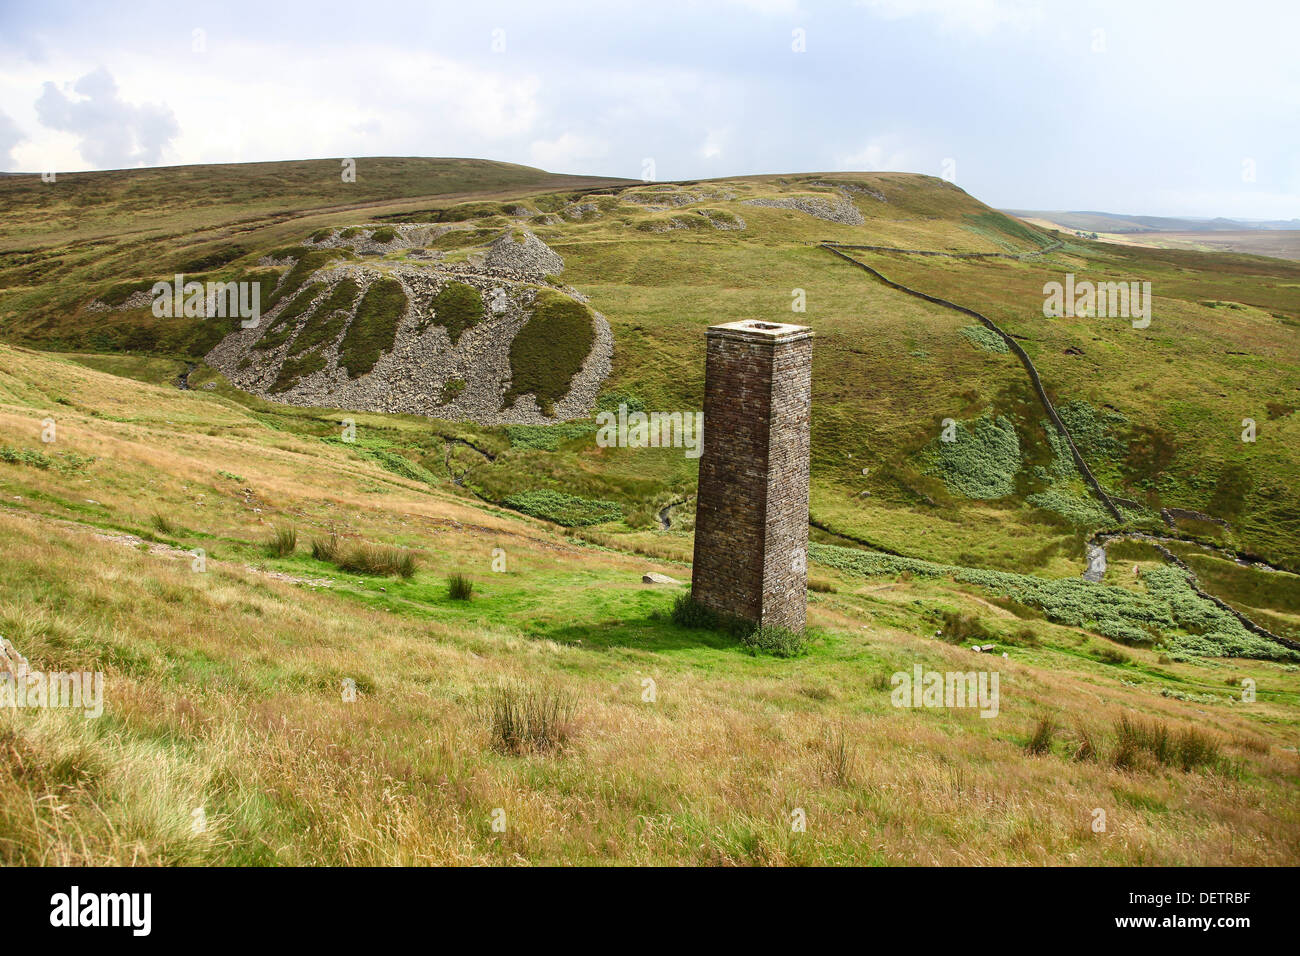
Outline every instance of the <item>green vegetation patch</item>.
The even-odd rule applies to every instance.
[[[386,470],[401,477],[433,485],[438,483],[437,477],[421,465],[398,453],[382,449],[359,449],[362,456],[377,463]]]
[[[185,274],[206,272],[222,267],[248,254],[250,250],[244,246],[236,244],[219,248],[176,263],[171,270],[175,273],[181,273]]]
[[[299,294],[276,318],[272,324],[253,346],[261,350],[269,350],[280,346],[292,336],[296,328],[296,321],[309,309],[314,299],[324,290],[320,283],[313,283],[302,290]]]
[[[354,279],[344,278],[334,285],[329,294],[312,313],[294,340],[291,349],[291,355],[301,354],[323,344],[332,343],[343,329],[358,292],[358,286]]]
[[[897,576],[904,573],[923,578],[950,578],[955,581],[977,585],[1020,604],[1039,608],[1050,621],[1067,626],[1079,627],[1123,643],[1145,645],[1160,637],[1176,657],[1229,656],[1300,661],[1300,653],[1247,631],[1236,618],[1193,592],[1182,572],[1172,568],[1158,568],[1143,575],[1149,589],[1144,593],[1108,585],[1085,582],[1081,578],[1049,579],[1029,575],[956,566],[819,543],[809,543],[809,558],[844,572],[867,576]]]
[[[1109,514],[1094,499],[1067,493],[1054,489],[1031,495],[1025,500],[1032,506],[1056,513],[1074,525],[1082,527],[1095,527],[1109,524]]]
[[[1087,459],[1120,459],[1127,453],[1127,444],[1112,433],[1115,429],[1128,423],[1128,418],[1113,409],[1099,409],[1082,400],[1057,405],[1058,414],[1070,433],[1077,448]]]
[[[1044,246],[1050,243],[1051,239],[1021,221],[1007,216],[994,210],[989,210],[974,214],[965,214],[962,219],[968,224],[967,228],[1003,246],[1002,240],[1013,239],[1035,246]]]
[[[397,232],[393,227],[385,226],[373,231],[370,236],[371,240],[378,243],[391,243],[397,236]]]
[[[263,304],[263,309],[270,310],[280,301],[296,293],[313,273],[334,261],[348,256],[347,251],[334,249],[310,250],[297,247],[272,253],[273,258],[295,258],[296,262],[288,271],[279,287],[273,292]]]
[[[452,379],[444,383],[441,389],[439,400],[439,405],[445,405],[451,403],[462,394],[467,386],[467,382],[463,379]]]
[[[280,393],[294,387],[302,378],[324,369],[327,362],[322,350],[318,349],[303,354],[291,356],[282,363],[276,379],[269,389],[272,393]]]
[[[0,462],[23,465],[43,470],[53,469],[64,475],[80,473],[89,465],[94,462],[95,458],[68,452],[58,453],[52,456],[38,450],[18,448],[7,446],[0,446]]]
[[[955,441],[943,441],[941,436],[930,443],[923,455],[930,459],[928,472],[942,477],[951,493],[974,499],[994,499],[1012,494],[1015,490],[1015,476],[1021,465],[1021,451],[1014,425],[1008,417],[985,414],[972,423],[958,422],[952,427]]]
[[[593,434],[596,430],[596,424],[589,422],[573,422],[551,425],[512,425],[505,429],[512,448],[519,448],[552,451],[557,451],[561,442]]]
[[[595,335],[591,312],[584,304],[552,290],[543,289],[538,291],[532,316],[514,338],[510,347],[511,386],[504,399],[504,405],[509,408],[521,395],[533,393],[544,413],[550,414],[553,404],[567,393],[572,379],[581,368],[591,350]]]
[[[1010,349],[1004,339],[995,332],[982,325],[962,327],[959,332],[968,339],[973,345],[987,352],[1002,354],[1009,353]]]
[[[586,526],[617,520],[622,517],[622,506],[615,502],[602,500],[590,500],[552,490],[536,490],[511,495],[502,502],[508,507],[528,515],[569,527]]]
[[[398,326],[407,307],[407,297],[400,283],[393,278],[383,278],[372,283],[362,298],[355,317],[343,339],[339,351],[339,364],[347,369],[349,377],[354,379],[370,372],[383,354],[392,349]]]
[[[433,313],[431,324],[442,326],[447,332],[454,346],[465,331],[482,320],[485,311],[481,293],[474,287],[466,283],[451,281],[439,291],[432,301]]]

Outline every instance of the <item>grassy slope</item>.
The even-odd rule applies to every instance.
[[[104,718],[55,711],[0,713],[0,857],[7,862],[228,863],[556,862],[875,863],[1294,863],[1297,840],[1295,731],[1300,680],[1294,667],[1250,661],[1170,663],[1145,650],[1105,663],[1089,635],[1017,616],[945,581],[864,581],[817,568],[829,591],[813,594],[810,611],[817,637],[810,655],[790,662],[747,656],[726,638],[674,628],[664,617],[675,591],[637,584],[649,567],[682,577],[686,569],[587,546],[537,522],[475,506],[446,481],[433,486],[394,477],[346,446],[313,438],[309,410],[248,408],[218,394],[143,384],[42,355],[0,346],[0,430],[13,445],[95,461],[59,471],[1,462],[0,630],[40,668],[106,671]],[[898,669],[972,667],[971,653],[927,637],[938,608],[977,613],[1003,648],[1001,714],[891,708],[887,675]],[[1220,769],[1186,772],[1146,762],[1129,771],[1070,758],[1078,719],[1109,749],[1114,721],[1128,710],[1186,729],[1211,723],[1226,745]],[[510,757],[493,750],[480,705],[503,678],[559,686],[579,701],[575,733],[562,754]],[[306,538],[328,531],[415,548],[421,567],[408,582],[346,575],[306,555]],[[207,550],[208,571],[194,574],[188,554],[149,553],[92,534],[133,533],[158,545]],[[1050,754],[1027,759],[1022,748],[1045,711],[1065,728]],[[260,547],[274,525],[291,522],[301,531],[298,554],[273,560]],[[475,578],[478,596],[468,605],[448,601],[443,581],[455,569]],[[1236,704],[1234,686],[1249,675],[1261,689],[1256,705]],[[416,423],[359,415],[359,432]],[[52,413],[59,423],[57,443],[39,443],[40,421]],[[333,584],[325,589],[274,579],[256,569]],[[489,571],[495,547],[507,551],[507,574]],[[792,808],[807,812],[808,832],[791,833]],[[1108,811],[1107,833],[1091,832],[1095,807]],[[357,703],[341,701],[343,679],[357,681]],[[642,702],[643,678],[656,680],[657,702]],[[207,832],[192,832],[192,812],[204,808]],[[506,832],[490,829],[496,807],[506,811]],[[134,371],[163,379],[170,367]]]

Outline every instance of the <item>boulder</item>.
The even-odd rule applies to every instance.
[[[642,582],[648,584],[657,584],[672,585],[684,583],[676,579],[656,572],[649,572],[643,575]]]

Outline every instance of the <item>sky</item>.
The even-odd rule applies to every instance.
[[[1260,219],[1300,218],[1300,4],[1295,1],[1050,0],[717,0],[470,2],[108,2],[0,3],[0,170],[27,173],[167,165],[392,155],[481,157],[572,173],[669,180],[766,173],[901,170],[943,176],[994,207]]]

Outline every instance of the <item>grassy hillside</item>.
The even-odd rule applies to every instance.
[[[603,183],[479,161],[360,160],[357,184],[339,184],[336,162],[138,171],[0,184],[0,416],[1,634],[39,667],[106,671],[106,717],[0,712],[0,857],[9,862],[854,862],[1295,863],[1299,653],[1247,629],[1208,594],[1279,636],[1300,640],[1300,343],[1300,265],[1261,257],[1116,247],[1046,232],[999,214],[945,181],[911,174],[807,174],[679,184]],[[472,260],[505,232],[528,229],[565,260],[548,283],[586,300],[612,327],[615,354],[596,406],[684,412],[701,407],[704,326],[742,318],[803,322],[814,327],[811,647],[793,660],[750,654],[728,633],[677,627],[671,609],[685,587],[640,585],[648,569],[689,581],[696,463],[676,448],[599,448],[593,418],[514,427],[281,404],[240,391],[202,359],[234,326],[219,320],[157,319],[131,295],[160,278],[285,279],[280,289],[311,287],[313,237],[403,223],[450,225],[427,245],[365,256],[373,270]],[[890,675],[914,666],[962,671],[995,661],[1003,682],[1000,713],[892,707]],[[1043,284],[1076,279],[1151,281],[1155,307],[1149,328],[1121,319],[1043,317]],[[981,313],[1023,348],[1091,473],[1124,507],[1117,522],[1080,475],[1011,347],[972,315],[896,290],[822,245],[825,241],[896,283]],[[515,385],[549,397],[570,299],[556,299],[509,353]],[[284,382],[311,369],[317,343],[341,334],[331,302],[295,334]],[[550,701],[558,717],[535,749],[495,720],[532,700]],[[1111,542],[1102,583],[1080,581],[1090,537],[1105,530],[1159,536]],[[442,321],[459,331],[480,317],[448,286]],[[469,602],[449,596],[451,574],[473,581]],[[363,365],[373,351],[356,333],[348,349]],[[1197,592],[1157,544],[1195,571]],[[790,831],[794,807],[807,811],[808,832]],[[1097,807],[1113,821],[1104,834],[1090,828]],[[1257,441],[1241,442],[1243,418],[1256,421]],[[45,419],[56,420],[57,442],[40,441]],[[197,806],[211,825],[191,832]],[[31,226],[39,202],[51,225]]]
[[[0,857],[7,863],[1199,863],[1294,863],[1298,835],[1295,741],[1300,688],[1294,663],[1174,658],[1155,650],[1123,649],[1081,628],[1062,626],[978,586],[904,570],[864,577],[834,548],[813,566],[810,652],[792,661],[748,654],[728,636],[673,626],[669,610],[681,588],[640,585],[647,569],[685,579],[687,567],[616,551],[389,470],[357,449],[311,436],[314,418],[301,409],[251,408],[220,395],[134,381],[58,358],[0,346],[0,430],[21,456],[2,456],[0,631],[37,667],[105,672],[105,716],[93,721],[69,711],[0,711]],[[1000,713],[891,707],[890,674],[913,668],[972,668],[971,639],[998,645]],[[417,560],[411,578],[344,570],[310,552],[330,538],[403,548]],[[564,715],[534,749],[493,727],[502,696],[555,695]],[[85,361],[163,381],[175,368],[117,359]],[[358,432],[423,428],[419,423],[359,415]],[[472,578],[470,602],[448,597],[449,574]],[[294,550],[273,557],[275,531],[294,527]],[[55,414],[57,442],[40,443],[41,419]],[[1257,681],[1258,701],[1240,701],[1242,679]],[[807,832],[791,831],[794,809],[805,811]],[[1097,807],[1107,811],[1107,832],[1092,831]],[[204,549],[206,570],[194,571],[194,548]]]

